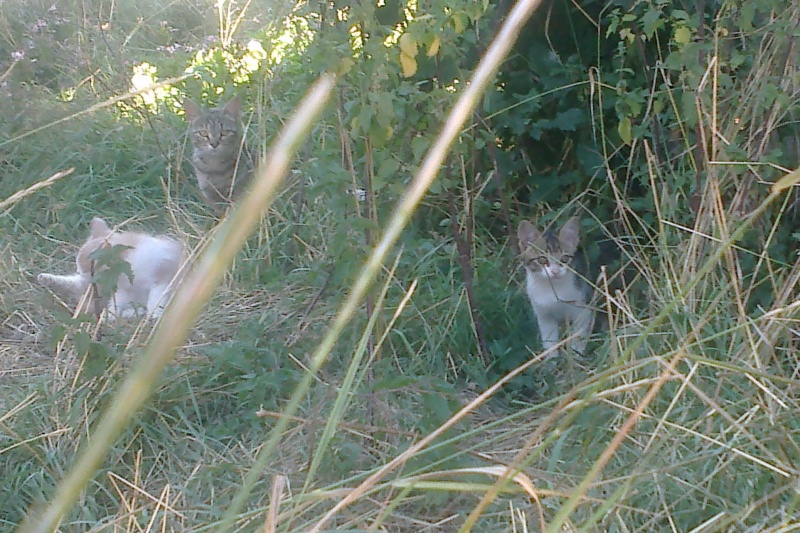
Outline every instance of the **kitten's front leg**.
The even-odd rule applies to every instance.
[[[559,333],[558,322],[550,317],[543,313],[536,313],[536,316],[543,348],[547,350],[551,348],[557,344],[559,339]]]
[[[570,348],[579,355],[584,355],[593,324],[594,320],[594,310],[587,304],[579,307],[576,313],[574,313],[572,322],[573,328],[573,332],[576,336],[574,340],[570,343]]]
[[[154,319],[160,318],[170,298],[169,284],[159,285],[152,288],[148,297],[147,307],[148,317]]]

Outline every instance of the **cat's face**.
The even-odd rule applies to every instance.
[[[184,108],[189,124],[189,131],[192,144],[196,150],[207,152],[225,152],[233,150],[238,151],[241,141],[240,123],[239,119],[241,108],[239,98],[234,98],[223,107],[208,109],[204,109],[190,100],[184,101]]]
[[[569,266],[578,247],[579,241],[579,217],[572,217],[562,226],[557,235],[550,233],[542,233],[530,222],[526,220],[521,223],[518,228],[518,236],[522,260],[526,269],[533,274],[555,280],[566,276],[571,270]]]

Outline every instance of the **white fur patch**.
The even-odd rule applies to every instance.
[[[119,258],[129,263],[133,277],[131,281],[127,275],[121,275],[116,281],[116,292],[102,304],[108,311],[110,318],[136,316],[138,308],[144,308],[149,318],[160,317],[182,272],[186,257],[183,245],[174,239],[164,236],[153,236],[136,232],[113,233],[102,219],[96,218],[92,221],[92,230],[88,240],[80,249],[76,258],[77,272],[71,275],[39,274],[37,280],[40,284],[65,293],[74,299],[80,298],[92,287],[92,277],[98,267],[90,256],[101,247],[124,246]]]

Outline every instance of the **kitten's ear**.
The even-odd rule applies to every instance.
[[[92,219],[90,226],[90,238],[97,238],[104,237],[110,234],[111,230],[104,219],[96,217]]]
[[[224,106],[223,111],[227,114],[237,118],[240,116],[241,108],[241,102],[238,96],[231,100]]]
[[[530,221],[524,220],[519,224],[517,233],[520,247],[520,251],[524,251],[526,249],[534,242],[538,240],[541,236],[541,234]]]
[[[573,253],[578,247],[579,242],[580,220],[577,215],[572,217],[564,224],[559,232],[558,237],[562,247],[566,251]]]
[[[183,108],[185,112],[186,116],[189,121],[193,120],[203,114],[203,111],[201,107],[193,101],[187,98],[183,103]]]

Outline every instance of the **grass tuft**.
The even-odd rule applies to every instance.
[[[547,221],[578,212],[584,221],[587,248],[609,244],[618,257],[595,279],[597,308],[606,316],[585,357],[547,357],[540,348],[512,240],[496,222],[526,215],[491,196],[494,179],[470,177],[461,151],[459,185],[450,191],[435,177],[449,164],[445,153],[467,147],[466,123],[533,2],[520,2],[468,83],[435,96],[452,113],[439,136],[423,131],[411,140],[415,161],[401,163],[384,129],[362,133],[348,119],[346,104],[300,104],[303,124],[290,119],[320,58],[300,47],[283,62],[264,63],[245,81],[228,67],[245,56],[236,35],[257,35],[268,44],[282,22],[302,23],[261,6],[220,1],[215,8],[193,0],[125,4],[116,15],[92,1],[77,1],[50,8],[48,3],[13,3],[0,14],[0,48],[11,54],[39,18],[50,25],[37,39],[36,57],[0,65],[0,88],[11,111],[0,116],[0,235],[0,494],[0,529],[31,531],[567,531],[783,531],[795,527],[799,444],[800,262],[791,244],[797,213],[798,172],[774,163],[792,120],[797,62],[773,26],[763,30],[752,68],[732,77],[723,47],[688,92],[674,86],[642,88],[641,97],[656,102],[666,92],[678,123],[664,147],[636,128],[624,148],[607,130],[609,88],[592,77],[593,131],[601,158],[600,171],[558,209],[534,206]],[[194,270],[159,325],[142,322],[97,323],[34,282],[39,271],[69,272],[93,216],[103,216],[116,226],[175,235],[193,250]],[[220,222],[203,206],[192,179],[179,101],[187,95],[214,101],[232,91],[247,92],[249,140],[271,165],[239,210]],[[178,76],[215,33],[232,43],[170,89],[156,105],[131,91],[128,57],[158,65],[160,79]],[[773,24],[797,22],[800,9],[790,6]],[[350,88],[340,81],[337,98],[346,103]],[[471,273],[472,294],[465,288],[464,257]],[[357,196],[362,177],[377,188]],[[329,68],[348,81],[346,63]],[[176,43],[191,43],[192,51],[168,51]],[[289,169],[285,184],[267,180]],[[98,66],[89,75],[71,64]],[[319,92],[334,90],[327,77]]]

